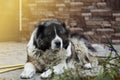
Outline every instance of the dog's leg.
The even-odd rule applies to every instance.
[[[55,74],[60,74],[64,73],[64,70],[68,68],[67,67],[64,61],[63,63],[59,64],[58,65],[53,67],[53,71]],[[51,76],[52,72],[51,68],[50,70],[49,68],[47,71],[41,74],[42,79],[43,78],[47,78]]]
[[[34,65],[33,64],[29,62],[29,59],[28,61],[24,66],[24,70],[21,74],[20,76],[21,78],[25,78],[25,79],[33,77],[34,73],[35,75],[36,70]],[[36,33],[36,29],[35,29],[32,34],[27,46],[27,52],[29,56],[33,56],[34,53],[33,52],[35,48],[35,46],[33,45],[35,33]]]
[[[27,79],[32,78],[36,71],[36,70],[35,66],[31,63],[26,63],[24,67],[24,71],[21,73],[20,77],[24,79]]]
[[[87,53],[83,60],[84,66],[82,66],[86,69],[91,69],[92,67],[92,66],[88,58],[88,54]]]

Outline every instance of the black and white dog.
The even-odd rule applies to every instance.
[[[21,78],[29,78],[33,77],[33,76],[36,72],[38,69],[34,66],[36,66],[32,60],[34,59],[31,59],[34,54],[35,54],[35,50],[39,50],[46,51],[48,49],[52,49],[59,48],[59,49],[63,48],[65,49],[67,54],[65,55],[68,57],[72,56],[73,54],[71,48],[72,50],[72,44],[70,40],[71,39],[64,23],[60,21],[56,20],[49,20],[45,21],[36,25],[36,27],[32,34],[29,42],[27,46],[28,58],[28,60],[24,67],[24,71],[21,74]],[[74,68],[74,65],[71,65],[70,61],[69,64],[70,62],[69,66],[66,61],[64,61],[57,65],[53,66],[53,72],[56,74],[60,74],[64,72],[64,69],[63,68],[67,69],[68,67],[70,68]],[[45,71],[43,71],[43,72],[40,76],[43,78],[47,78],[50,74],[51,76],[52,71],[49,69]],[[78,37],[83,40],[83,42],[87,43],[87,40],[84,38],[82,37]],[[86,67],[90,68],[91,66],[90,64],[86,64],[85,63]],[[72,37],[74,38],[77,37],[73,35]],[[87,45],[89,46],[90,44],[87,44],[86,47],[87,47]]]

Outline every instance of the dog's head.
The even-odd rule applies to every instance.
[[[35,36],[34,40],[34,44],[36,47],[37,48],[45,51],[47,49],[63,48],[67,48],[67,47],[69,43],[68,36],[68,32],[64,23],[60,21],[56,20],[49,20],[45,21],[36,25],[37,30]]]

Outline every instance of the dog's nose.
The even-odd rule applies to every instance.
[[[57,41],[55,42],[56,48],[60,48],[61,42],[59,41]]]

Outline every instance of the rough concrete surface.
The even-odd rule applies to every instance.
[[[27,58],[26,54],[27,55],[26,51],[26,47],[27,43],[10,42],[0,42],[0,66],[12,65],[19,64],[24,64],[26,61],[26,56]],[[0,80],[21,80],[19,76],[21,73],[23,69],[19,69],[19,70],[12,71],[0,74]],[[99,46],[99,50],[98,48],[99,53],[98,56],[104,56],[109,55],[106,53],[109,53],[108,48],[102,49],[104,47]],[[36,74],[34,78],[30,79],[26,79],[29,80],[40,80],[39,75],[40,74]],[[120,45],[116,45],[115,47],[120,53]],[[94,44],[93,46],[97,48],[96,44],[95,46]]]
[[[26,43],[22,43],[12,42],[1,42],[0,45],[0,66],[14,65],[17,64],[24,64],[26,61]],[[15,79],[19,78],[20,72],[21,74],[22,69],[18,70],[12,71],[9,72],[0,74],[0,80],[4,79],[7,80],[11,79]]]

